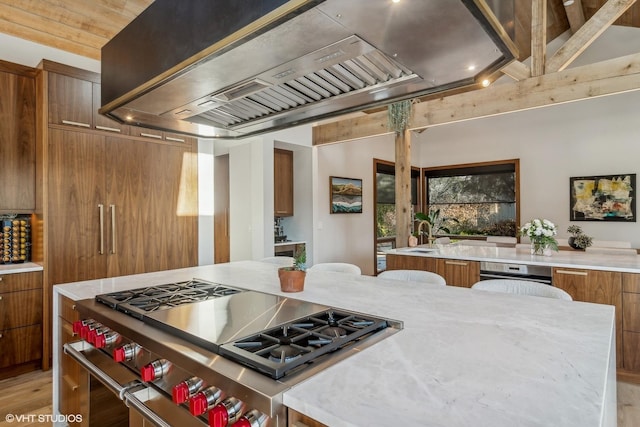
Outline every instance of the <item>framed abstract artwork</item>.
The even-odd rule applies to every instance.
[[[362,213],[362,180],[358,179],[335,177],[330,177],[330,205],[331,213]]]
[[[636,222],[636,205],[635,196],[636,174],[619,174],[615,175],[576,177],[570,177],[570,221],[613,221]]]

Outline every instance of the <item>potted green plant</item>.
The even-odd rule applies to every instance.
[[[585,234],[584,234],[580,226],[572,225],[567,228],[567,232],[572,235],[568,240],[568,244],[574,249],[583,250],[592,245],[593,238]]]
[[[280,282],[281,291],[286,292],[298,292],[303,291],[306,272],[306,253],[305,249],[303,249],[294,256],[293,265],[290,267],[280,267],[278,270],[278,274]]]

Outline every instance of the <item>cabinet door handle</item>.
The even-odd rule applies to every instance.
[[[111,218],[112,240],[112,245],[111,254],[115,254],[116,252],[117,241],[116,224],[116,206],[112,204],[113,205],[110,205],[111,214]]]
[[[586,272],[580,271],[560,270],[556,270],[556,273],[561,274],[569,275],[584,276],[588,276],[588,273]]]
[[[104,254],[104,205],[102,204],[98,204],[99,211],[100,233],[100,244],[99,253],[100,255]]]
[[[451,261],[447,260],[446,262],[445,260],[445,264],[451,265],[466,266],[469,264],[466,262],[455,261]]]
[[[62,120],[62,122],[63,124],[75,126],[89,128],[91,127],[90,124],[79,122],[72,121],[66,120]]]
[[[109,127],[104,126],[96,125],[96,129],[101,130],[120,133],[121,131],[121,129]]]
[[[165,137],[166,140],[176,142],[185,142],[185,140],[180,138],[170,137],[169,136]]]
[[[140,135],[144,137],[148,137],[158,139],[162,139],[162,136],[160,135],[147,133],[141,132]]]

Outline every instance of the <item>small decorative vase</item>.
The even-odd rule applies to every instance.
[[[533,242],[532,240],[531,245],[531,253],[532,255],[536,255],[551,256],[552,252],[550,247],[546,244],[538,242]]]
[[[417,237],[412,235],[412,236],[409,237],[408,241],[408,245],[409,247],[413,247],[417,246],[418,242],[418,238]]]
[[[281,290],[283,292],[300,292],[304,290],[304,284],[306,273],[305,271],[297,270],[293,270],[288,267],[283,267],[278,269],[278,274],[280,282]]]

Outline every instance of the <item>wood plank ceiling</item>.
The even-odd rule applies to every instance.
[[[94,59],[100,60],[101,47],[151,4],[154,0],[0,0],[0,32],[34,42]]]
[[[99,60],[101,47],[153,2],[152,0],[0,0],[0,32],[91,58]],[[563,0],[548,0],[547,15],[547,41],[552,40],[569,28],[568,16],[582,16],[587,20],[593,16],[607,0],[575,0],[573,5],[564,7]],[[520,60],[530,57],[531,45],[532,0],[515,0],[515,43],[518,47]],[[634,5],[614,23],[618,25],[640,27],[640,1]]]

